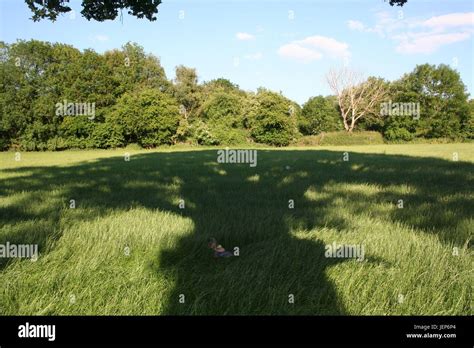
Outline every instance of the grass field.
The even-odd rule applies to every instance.
[[[471,242],[474,226],[474,144],[440,144],[436,145],[387,145],[320,148],[258,149],[258,164],[254,168],[246,164],[218,164],[216,149],[130,150],[130,161],[124,161],[124,150],[98,151],[71,151],[51,153],[22,153],[18,162],[13,152],[0,153],[0,243],[38,243],[40,250],[38,261],[0,258],[0,315],[187,314],[300,314],[370,315],[374,314],[429,315],[473,314],[473,258]],[[365,259],[361,262],[352,258],[325,258],[325,246],[334,243],[364,245]],[[215,260],[206,245],[208,237],[214,237],[229,250],[239,247],[240,256]],[[184,199],[185,209],[178,207],[179,199]],[[343,161],[343,154],[348,151],[349,161]],[[289,208],[289,199],[294,200],[294,209]],[[69,208],[72,198],[75,202],[75,209]],[[458,161],[453,161],[453,153],[457,153]]]

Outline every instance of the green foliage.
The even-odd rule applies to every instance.
[[[203,87],[204,92],[208,94],[221,90],[221,91],[238,93],[240,90],[238,85],[231,82],[230,80],[222,78],[218,78],[210,81],[204,82],[202,87]]]
[[[198,140],[198,143],[204,141],[209,144],[221,144],[234,145],[246,143],[249,136],[248,132],[244,127],[244,108],[245,98],[238,90],[236,86],[231,85],[227,80],[221,79],[215,81],[215,89],[207,89],[212,91],[203,104],[200,109],[199,114],[200,119],[205,122],[207,126],[206,131],[201,132],[201,138],[203,137],[208,140]],[[206,86],[209,88],[209,84]]]
[[[416,66],[413,72],[405,75],[398,81],[394,82],[391,89],[394,102],[407,103],[407,102],[420,103],[420,117],[418,121],[411,117],[389,116],[386,121],[384,134],[391,139],[410,139],[414,137],[440,138],[445,137],[454,139],[460,137],[469,137],[470,127],[469,105],[467,101],[466,88],[461,79],[458,72],[443,63],[437,66],[426,64]],[[402,127],[406,131],[399,131]],[[409,137],[406,132],[411,133]]]
[[[237,127],[241,126],[242,120],[242,102],[238,95],[222,92],[217,92],[210,96],[201,107],[200,117],[204,119],[231,127]]]
[[[215,138],[218,140],[219,144],[231,145],[235,145],[244,144],[248,142],[249,135],[247,131],[241,128],[229,128],[224,125],[220,124],[212,124],[209,126],[211,134],[214,134]]]
[[[120,147],[125,145],[125,138],[123,134],[123,130],[121,126],[112,122],[105,122],[96,124],[91,136],[94,147],[101,148],[113,148]]]
[[[167,79],[163,67],[161,66],[159,58],[153,55],[145,53],[143,48],[137,44],[129,42],[123,46],[121,50],[112,50],[104,53],[104,58],[112,79],[111,85],[114,87],[113,97],[120,97],[123,93],[132,91],[139,86],[144,86],[158,89],[164,92],[172,92],[172,85]]]
[[[474,99],[470,99],[468,103],[468,109],[469,111],[464,118],[461,119],[461,136],[466,139],[474,139]]]
[[[93,147],[93,143],[90,138],[94,130],[95,124],[86,116],[65,116],[61,125],[59,129],[59,133],[64,140],[67,147],[72,148],[88,148]]]
[[[321,134],[321,138],[320,145],[365,145],[382,144],[384,143],[382,134],[378,132],[368,131],[358,131],[350,133],[343,131],[338,132],[333,132],[325,133]]]
[[[46,149],[50,151],[54,151],[63,150],[68,148],[68,144],[67,143],[63,138],[56,136],[47,140]]]
[[[400,140],[404,141],[408,141],[413,139],[414,138],[414,134],[410,132],[405,128],[395,127],[389,127],[385,132],[385,136],[387,140],[394,141]]]
[[[165,93],[171,91],[171,84],[166,78],[164,71],[156,57],[145,54],[142,47],[128,42],[121,50],[113,50],[101,55],[91,50],[80,51],[68,45],[53,44],[32,40],[19,42],[9,45],[0,42],[0,60],[2,76],[0,87],[0,104],[2,112],[0,122],[0,148],[4,149],[9,146],[16,146],[25,150],[37,150],[71,148],[112,147],[125,145],[125,136],[120,125],[110,121],[110,112],[123,94],[142,88],[152,88]],[[92,121],[82,114],[64,115],[61,104],[76,103],[94,105],[95,114]],[[154,143],[161,142],[167,135],[159,134],[157,139],[150,138],[142,140],[150,146]],[[176,107],[176,101],[169,99],[171,107]]]
[[[190,124],[187,119],[188,118],[181,117],[179,121],[178,127],[175,134],[172,138],[172,141],[174,144],[179,143],[183,143],[189,141],[192,137],[192,128]]]
[[[314,135],[323,132],[342,130],[343,126],[340,114],[337,107],[337,103],[334,99],[334,97],[329,97],[317,96],[309,99],[303,106],[301,116],[299,122],[299,129],[303,135]]]
[[[199,145],[218,145],[221,143],[220,142],[216,135],[212,133],[209,126],[205,123],[199,120],[200,121],[196,121],[192,128],[192,131],[193,137]]]
[[[259,89],[255,97],[256,104],[249,116],[251,128],[251,136],[258,142],[278,146],[287,146],[296,136],[296,120],[295,109],[292,102],[280,94],[263,89]]]
[[[98,21],[113,20],[118,16],[120,11],[124,9],[128,9],[128,13],[139,18],[145,18],[151,21],[155,21],[158,10],[158,6],[161,4],[161,0],[114,0],[110,1],[82,0],[82,9],[81,14],[88,20],[92,19]],[[53,21],[57,19],[58,15],[69,13],[72,9],[67,5],[70,0],[24,0],[33,14],[32,20],[37,21],[43,19],[47,19]]]
[[[381,133],[373,131],[357,131],[350,133],[345,132],[347,131],[338,131],[336,132],[329,132],[327,133],[323,132],[316,136],[306,136],[301,138],[294,144],[299,145],[313,146],[320,145],[359,145],[382,144],[385,142]]]
[[[196,70],[183,66],[176,67],[176,77],[172,82],[168,80],[158,58],[145,52],[138,44],[128,43],[118,50],[113,50],[100,54],[92,50],[81,51],[68,45],[31,40],[20,41],[10,44],[0,42],[0,150],[15,148],[26,150],[59,150],[67,148],[111,148],[136,143],[144,147],[152,147],[164,144],[191,143],[210,145],[239,145],[250,141],[275,146],[285,146],[296,141],[300,135],[312,135],[340,130],[343,126],[334,96],[311,98],[302,107],[280,94],[263,89],[254,93],[241,90],[239,86],[224,78],[220,78],[199,84]],[[368,109],[361,119],[357,129],[381,131],[389,141],[413,141],[421,138],[462,140],[474,138],[474,101],[467,102],[467,94],[458,72],[445,65],[434,66],[426,64],[415,67],[413,72],[390,84],[388,100],[394,103],[420,103],[420,120],[410,116],[393,116],[381,117],[377,106]],[[64,106],[73,104],[93,105],[94,115],[88,115],[77,111],[64,113]],[[366,83],[383,82],[388,89],[388,82],[372,77]]]
[[[180,108],[185,117],[186,118],[195,116],[195,111],[199,108],[201,101],[201,86],[198,85],[198,79],[196,69],[190,68],[181,65],[176,67],[175,72],[176,76],[174,81],[173,90],[173,94],[180,104]]]
[[[179,123],[180,117],[178,104],[172,97],[158,90],[149,88],[144,88],[131,93],[124,94],[117,102],[115,109],[111,115],[110,121],[123,128],[123,133],[126,143],[137,143],[143,147],[154,147],[159,145],[172,143],[172,137],[176,133]]]
[[[190,128],[190,138],[194,140],[194,143],[201,145],[240,145],[248,142],[249,133],[245,130],[240,128],[230,128],[218,123],[206,123],[200,120],[196,120]]]

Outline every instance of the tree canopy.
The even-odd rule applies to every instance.
[[[158,11],[158,7],[161,3],[161,0],[107,0],[103,1],[91,0],[82,0],[82,9],[81,13],[86,19],[99,21],[114,20],[123,9],[128,9],[128,14],[132,15],[138,18],[145,18],[151,21],[155,21]],[[70,12],[72,9],[68,6],[69,0],[24,0],[33,14],[32,20],[37,21],[43,19],[47,19],[53,21],[57,19],[58,15]]]
[[[330,96],[311,97],[302,107],[280,93],[260,87],[256,92],[242,90],[238,85],[222,77],[200,83],[196,69],[180,65],[175,69],[175,78],[168,78],[158,58],[145,52],[138,44],[127,43],[120,49],[114,49],[101,54],[89,49],[81,51],[69,45],[31,40],[8,44],[0,41],[0,149],[43,150],[58,150],[70,148],[111,148],[136,143],[144,147],[153,147],[165,144],[184,143],[210,145],[235,145],[255,142],[277,146],[286,146],[301,137],[344,129],[348,131],[377,130],[388,140],[399,141],[424,138],[474,139],[474,107],[458,72],[449,66],[423,64],[393,82],[374,77],[353,81]],[[399,105],[416,105],[417,117],[396,112]],[[383,105],[388,105],[388,112],[380,113]]]

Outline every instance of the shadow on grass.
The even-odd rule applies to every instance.
[[[136,206],[173,212],[191,218],[195,227],[193,234],[179,239],[172,249],[157,251],[156,258],[150,260],[150,270],[173,280],[174,288],[169,291],[164,314],[344,314],[345,310],[332,283],[326,276],[328,268],[343,260],[324,257],[325,245],[319,240],[300,239],[291,234],[295,229],[312,230],[327,227],[342,231],[351,229],[352,221],[334,211],[336,201],[346,202],[343,208],[353,215],[371,213],[381,219],[402,223],[426,233],[436,234],[443,243],[462,243],[471,237],[465,225],[472,217],[473,164],[432,158],[352,153],[348,162],[342,161],[342,153],[322,150],[290,151],[258,150],[258,166],[253,168],[243,164],[217,164],[215,151],[136,154],[126,163],[122,157],[106,158],[66,167],[23,167],[4,170],[20,176],[0,180],[0,196],[20,194],[22,199],[0,206],[1,222],[0,243],[38,243],[42,254],[49,252],[51,240],[61,238],[61,232],[68,224]],[[209,237],[214,237],[229,250],[239,249],[239,257],[214,260],[205,243]],[[87,213],[74,214],[63,222],[60,211],[67,208],[70,199],[74,199],[80,207],[88,207]],[[392,209],[388,212],[369,211],[372,203],[396,204],[401,198],[404,202],[404,209]],[[371,185],[380,189],[371,193],[336,189],[346,185]],[[184,199],[185,209],[178,209],[176,198]],[[294,201],[294,209],[289,209],[289,199]],[[294,296],[295,304],[289,303],[290,294]],[[8,266],[0,260],[0,270]]]

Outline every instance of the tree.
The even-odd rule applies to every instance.
[[[389,3],[392,6],[396,5],[398,6],[402,6],[409,0],[390,0]]]
[[[175,70],[174,91],[174,95],[182,106],[181,111],[186,119],[190,116],[193,116],[199,106],[201,97],[200,95],[201,89],[198,83],[198,79],[196,69],[183,66],[184,65],[178,65]]]
[[[101,55],[90,49],[82,51],[67,45],[30,40],[17,42],[12,44],[0,43],[0,148],[5,149],[12,146],[27,150],[38,150],[74,147],[107,147],[118,146],[124,143],[120,128],[112,123],[109,116],[118,99],[126,93],[131,93],[138,89],[154,89],[164,94],[176,104],[171,94],[172,85],[166,78],[164,70],[155,56],[145,54],[143,48],[133,43],[128,43],[120,50],[113,50]],[[91,106],[95,115],[85,115],[81,112],[66,113],[58,112],[58,104],[67,105],[71,103]]]
[[[141,18],[145,18],[151,21],[156,21],[155,15],[158,11],[158,7],[161,3],[161,0],[107,0],[103,1],[91,0],[82,0],[82,9],[81,14],[88,20],[92,19],[97,21],[114,20],[122,9],[129,9],[128,14]],[[48,19],[52,21],[56,20],[59,14],[64,14],[73,10],[68,6],[69,0],[24,0],[33,14],[32,20],[37,21],[44,19]]]
[[[250,122],[252,136],[257,142],[279,146],[286,146],[293,140],[296,135],[296,124],[297,116],[295,113],[294,103],[280,94],[259,87],[257,94],[254,97],[255,103],[251,109]]]
[[[175,134],[178,127],[180,117],[178,104],[174,98],[158,90],[150,88],[144,88],[126,93],[118,100],[114,111],[106,121],[120,126],[123,130],[123,134],[127,143],[137,143],[144,147],[154,147],[163,144],[171,144],[173,135]]]
[[[472,139],[474,139],[474,99],[470,99],[472,100],[469,100],[469,112],[468,116],[464,122],[463,121],[462,127],[464,134],[465,138]]]
[[[371,113],[375,113],[380,108],[380,104],[387,94],[386,83],[381,79],[371,77],[364,81],[359,73],[347,68],[343,68],[338,70],[331,69],[326,76],[329,86],[337,98],[339,107],[345,130],[351,133],[355,127],[358,120]]]
[[[81,103],[91,105],[97,110],[96,121],[103,118],[107,108],[111,107],[115,102],[114,90],[115,86],[112,77],[112,70],[107,66],[103,56],[91,50],[80,51],[68,45],[60,44],[53,44],[34,40],[29,41],[19,41],[10,45],[3,44],[3,58],[1,64],[4,75],[0,89],[3,114],[0,123],[1,129],[5,129],[5,136],[9,143],[24,149],[34,150],[52,148],[47,143],[61,135],[62,130],[61,125],[64,121],[64,115],[57,112],[57,103]],[[86,147],[82,143],[86,142],[93,128],[90,123],[85,128],[83,120],[79,117],[73,117],[67,120],[67,126],[72,129],[84,128],[82,132],[70,132],[65,143],[74,144],[78,143],[75,139],[81,139],[81,147]]]
[[[315,97],[311,97],[303,106],[299,126],[300,131],[305,135],[315,135],[323,132],[334,131],[343,129],[342,122],[341,123],[339,112],[337,108],[337,102],[333,96],[329,97],[317,96]]]
[[[243,109],[244,99],[239,93],[224,89],[215,89],[217,90],[206,99],[200,109],[199,119],[205,122],[207,126],[207,135],[204,131],[200,134],[212,138],[214,143],[225,144],[237,144],[246,142],[248,132],[244,129],[243,118]],[[201,140],[198,138],[198,142]]]
[[[205,101],[201,108],[200,117],[204,119],[209,120],[227,125],[231,127],[239,127],[242,122],[242,103],[237,95],[222,91],[213,94]]]
[[[60,44],[52,44],[35,40],[29,41],[19,41],[10,45],[2,43],[2,48],[3,55],[1,63],[2,82],[0,86],[1,104],[1,131],[8,140],[4,141],[30,150],[45,149],[48,139],[56,134],[61,119],[56,115],[54,106],[60,99],[60,92],[67,81],[61,81],[56,85],[58,72],[57,68],[61,63],[62,56],[64,52],[74,58],[77,51],[69,46]]]
[[[386,129],[398,128],[407,130],[414,136],[435,138],[446,137],[454,138],[461,137],[469,137],[469,133],[472,133],[468,101],[468,94],[458,72],[447,65],[443,64],[437,65],[424,64],[416,66],[414,70],[393,83],[393,101],[401,103],[419,103],[420,115],[419,119],[415,120],[411,117],[398,117],[394,116],[387,119]]]
[[[227,92],[239,92],[240,90],[239,86],[238,85],[233,83],[229,80],[224,78],[219,78],[215,79],[212,79],[214,80],[204,82],[202,86],[204,91],[204,94],[210,94],[219,90],[223,90]]]
[[[146,87],[156,88],[163,92],[172,93],[171,85],[166,76],[164,69],[161,65],[159,58],[151,54],[146,54],[143,47],[135,43],[128,42],[119,50],[116,49],[105,52],[104,56],[107,65],[111,72],[111,76],[115,90],[115,97],[120,97],[123,93],[133,91],[138,85]]]

